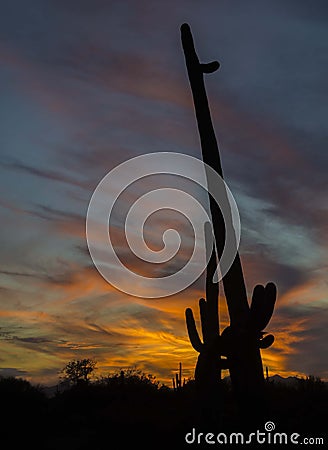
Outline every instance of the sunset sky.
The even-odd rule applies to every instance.
[[[0,26],[1,134],[0,158],[1,184],[0,209],[2,227],[0,261],[0,374],[21,376],[37,383],[52,384],[58,382],[58,372],[70,359],[93,358],[98,361],[98,376],[133,365],[169,384],[181,361],[185,377],[192,377],[197,355],[189,343],[184,318],[185,307],[192,307],[198,320],[198,300],[204,293],[204,278],[178,294],[166,298],[150,299],[128,296],[105,281],[96,269],[88,251],[85,229],[87,209],[93,192],[100,181],[114,167],[132,157],[150,152],[177,152],[201,158],[193,106],[180,39],[180,25],[185,22],[190,24],[200,60],[207,62],[217,58],[221,64],[220,70],[206,77],[206,85],[226,179],[238,205],[241,222],[241,256],[249,297],[255,284],[273,281],[279,287],[275,312],[267,330],[275,335],[275,344],[262,352],[263,362],[272,375],[316,375],[328,380],[327,355],[327,229],[328,7],[327,2],[250,0],[186,1],[8,0],[1,2]],[[181,232],[188,226],[172,213],[160,213],[150,226],[150,241],[155,249],[161,248],[163,231],[174,223]],[[129,253],[121,237],[124,224],[119,216],[113,235],[129,267],[154,276],[154,267],[140,265]],[[157,177],[134,188],[121,199],[118,216],[140,192],[167,183],[169,179]],[[229,323],[223,296],[220,301],[222,329]],[[190,239],[185,239],[179,262],[190,254]]]

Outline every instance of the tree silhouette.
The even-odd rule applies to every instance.
[[[83,382],[88,383],[94,371],[95,371],[97,362],[92,359],[87,358],[80,360],[73,360],[66,364],[66,366],[62,369],[61,373],[62,373],[61,379],[64,381],[68,381],[74,384],[78,384],[79,382]]]

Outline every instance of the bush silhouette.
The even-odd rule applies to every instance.
[[[19,405],[21,406],[25,403],[29,405],[33,403],[40,404],[45,401],[45,395],[42,390],[42,386],[33,386],[30,382],[25,379],[17,378],[9,376],[11,377],[0,377],[0,396],[2,405],[5,404],[9,408],[15,407]]]
[[[19,448],[20,444],[19,441],[24,438],[26,441],[33,433],[33,429],[36,423],[41,425],[47,413],[47,399],[41,387],[42,386],[33,386],[28,380],[12,377],[0,377],[0,393],[1,415],[1,441],[3,445],[7,440],[10,444],[10,448]]]
[[[197,387],[193,379],[189,380],[176,391],[158,382],[156,378],[137,369],[126,369],[88,382],[73,384],[51,397],[46,397],[41,386],[33,386],[29,381],[12,377],[0,378],[0,399],[2,407],[2,444],[14,449],[29,446],[34,449],[50,450],[59,449],[81,450],[88,448],[103,448],[102,442],[113,443],[116,439],[122,442],[122,448],[132,445],[142,444],[144,448],[184,448],[184,435],[194,427],[198,427],[199,431],[208,431],[198,414],[196,399]],[[269,405],[270,419],[276,424],[277,430],[320,435],[325,428],[325,413],[328,397],[327,384],[314,375],[303,378],[294,378],[292,384],[280,383],[270,380],[265,384],[266,394]],[[225,407],[222,424],[218,425],[213,424],[210,431],[216,432],[243,431],[243,425],[234,407],[233,396],[229,379],[223,379],[222,385]]]
[[[66,381],[70,382],[74,384],[81,383],[81,382],[88,383],[92,377],[96,368],[97,362],[92,359],[86,358],[79,360],[73,360],[66,364],[66,365],[61,371],[61,377],[62,381]]]

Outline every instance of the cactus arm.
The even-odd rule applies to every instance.
[[[199,308],[200,312],[201,326],[203,338],[204,343],[208,342],[209,338],[209,326],[210,320],[207,301],[203,298],[202,297],[199,301]]]
[[[250,309],[251,313],[251,315],[252,325],[257,329],[261,331],[264,328],[261,328],[261,322],[262,322],[261,318],[263,313],[264,301],[264,293],[265,291],[264,286],[259,284],[260,285],[256,285],[253,291]]]
[[[250,308],[252,324],[254,328],[260,331],[264,330],[268,324],[273,314],[277,293],[276,287],[274,283],[268,283],[265,287],[261,285],[257,285],[254,289]]]
[[[191,308],[187,308],[185,312],[187,328],[189,339],[193,347],[196,351],[200,353],[203,347],[203,343],[201,341],[199,337],[194,318]]]
[[[206,223],[204,228],[205,234],[205,242],[207,266],[206,269],[206,299],[202,298],[199,300],[200,320],[203,339],[203,344],[201,341],[198,334],[192,310],[189,307],[186,311],[186,320],[189,337],[191,344],[199,353],[197,360],[195,371],[195,378],[197,385],[204,396],[203,400],[207,398],[210,391],[217,392],[219,382],[221,378],[220,353],[220,336],[218,310],[218,297],[219,287],[217,282],[213,282],[213,276],[216,270],[216,255],[215,248],[212,237],[212,228],[210,223]]]
[[[215,249],[213,246],[211,257],[208,264],[206,280],[206,298],[208,318],[208,335],[210,339],[215,337],[220,333],[219,322],[218,299],[219,293],[219,282],[213,282],[213,278],[217,266]]]
[[[273,344],[274,340],[274,336],[270,334],[269,334],[263,338],[259,342],[259,348],[264,349],[268,348]]]
[[[218,296],[219,292],[219,287],[218,282],[213,282],[213,278],[217,267],[215,248],[212,237],[212,229],[210,223],[206,223],[204,228],[205,234],[205,238],[206,260],[208,261],[206,269],[206,299],[202,298],[199,301],[199,305],[203,340],[204,344],[210,344],[219,334]]]
[[[203,73],[212,73],[220,67],[217,61],[207,64],[200,64],[194,46],[193,39],[190,28],[186,23],[181,26],[181,40],[186,62],[187,70],[195,107],[195,111],[201,144],[203,158],[204,162],[215,170],[222,178],[223,175],[217,142],[211,118],[205,87]],[[223,283],[228,306],[231,324],[237,326],[248,321],[249,315],[249,308],[248,304],[245,284],[240,260],[238,251],[230,269],[223,279]],[[219,261],[222,254],[225,240],[225,227],[222,215],[219,207],[215,204],[214,200],[210,196],[210,206],[218,256]],[[207,177],[208,183],[211,177]],[[208,187],[211,192],[211,186]]]
[[[208,334],[210,339],[214,339],[220,332],[219,319],[218,303],[219,291],[219,283],[213,281],[213,278],[217,269],[217,261],[215,247],[213,240],[211,239],[212,235],[212,228],[209,223],[205,225],[205,233],[206,255],[206,259],[208,262],[207,266],[206,279],[206,297],[208,316],[209,317],[208,324]]]
[[[276,300],[277,298],[277,289],[275,284],[271,282],[265,286],[265,299],[264,297],[266,307],[265,310],[264,325],[263,330],[267,326],[273,314]]]

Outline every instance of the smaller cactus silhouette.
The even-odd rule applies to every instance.
[[[249,315],[249,320],[244,327],[235,327],[229,326],[222,332],[223,348],[225,352],[229,352],[229,347],[231,343],[231,337],[233,334],[238,341],[237,336],[241,336],[246,333],[252,337],[258,348],[265,349],[271,346],[274,341],[274,336],[265,332],[264,330],[272,317],[276,300],[277,292],[275,284],[270,282],[265,287],[262,285],[256,285],[253,292]]]
[[[172,378],[173,388],[176,391],[181,390],[182,388],[185,384],[185,379],[182,380],[182,364],[180,361],[179,366],[179,372],[174,375],[176,376]]]
[[[224,360],[220,358],[221,352],[221,341],[219,327],[218,300],[219,288],[219,283],[212,281],[217,268],[217,259],[214,245],[209,237],[212,232],[210,224],[205,224],[205,238],[207,259],[208,261],[206,276],[206,299],[202,298],[199,301],[199,305],[203,343],[201,340],[197,330],[193,313],[191,308],[187,308],[185,313],[187,329],[190,341],[193,347],[199,354],[197,361],[195,372],[195,380],[197,384],[208,390],[216,387],[221,377],[221,369],[226,367]]]
[[[274,336],[264,331],[270,320],[273,313],[277,295],[276,287],[274,283],[268,283],[265,287],[262,285],[256,285],[253,292],[248,321],[243,325],[234,326],[230,325],[224,329],[221,335],[221,353],[227,357],[229,369],[232,381],[237,388],[237,396],[246,397],[251,394],[250,390],[252,386],[256,386],[258,392],[258,396],[261,396],[261,387],[264,381],[264,377],[260,349],[265,349],[271,346],[274,341]],[[240,366],[246,364],[262,369],[250,371],[248,379],[240,373]]]

